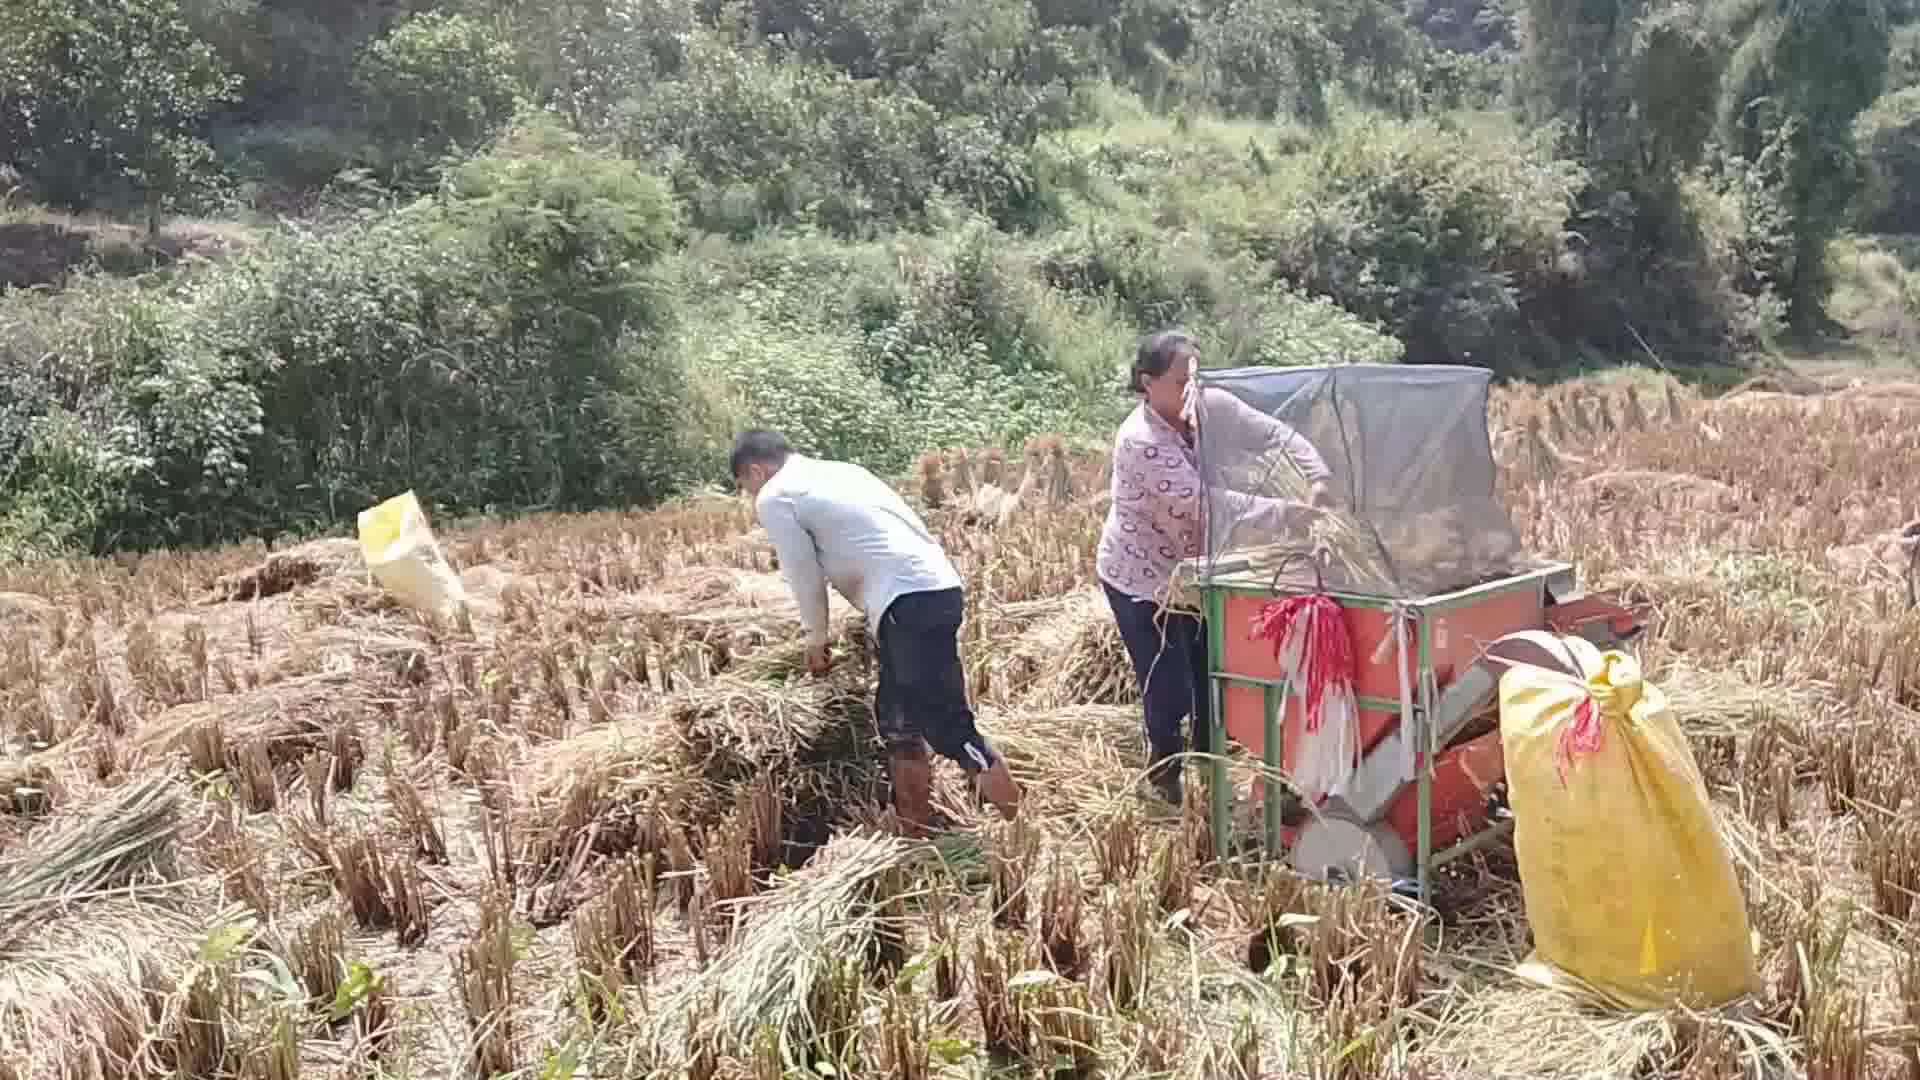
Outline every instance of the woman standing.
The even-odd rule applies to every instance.
[[[1184,407],[1199,354],[1196,341],[1182,329],[1151,334],[1139,346],[1132,369],[1131,388],[1142,400],[1118,429],[1112,457],[1111,504],[1098,548],[1096,569],[1133,667],[1143,703],[1143,730],[1151,764],[1149,778],[1160,797],[1179,806],[1183,789],[1177,758],[1187,748],[1181,722],[1190,717],[1196,752],[1207,753],[1211,719],[1206,631],[1202,617],[1167,606],[1173,570],[1181,560],[1204,555],[1206,517],[1201,494],[1205,486],[1196,458],[1195,434]],[[1313,505],[1210,488],[1208,499],[1229,502],[1234,519],[1273,530],[1304,529],[1319,505],[1327,505],[1329,471],[1316,450],[1294,429],[1260,413],[1224,390],[1210,389],[1204,393],[1205,422],[1261,431],[1265,444],[1283,449],[1312,484]]]

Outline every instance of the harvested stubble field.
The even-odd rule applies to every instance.
[[[1510,851],[1496,848],[1447,876],[1430,918],[1417,922],[1379,893],[1217,869],[1201,816],[1156,814],[1134,794],[1141,749],[1124,658],[1090,579],[1105,480],[1097,458],[1042,469],[1015,504],[968,499],[974,468],[928,469],[940,507],[928,511],[971,584],[966,650],[983,720],[1028,789],[1030,812],[1012,826],[982,818],[943,763],[942,809],[963,828],[933,845],[886,836],[859,623],[835,598],[843,664],[824,682],[799,675],[793,609],[742,502],[710,498],[650,513],[538,519],[449,530],[442,538],[472,598],[464,618],[441,624],[400,611],[367,581],[350,542],[26,567],[0,583],[0,1077],[783,1076],[1037,1075],[1555,1077],[1920,1076],[1920,829],[1904,796],[1920,773],[1920,616],[1909,614],[1901,526],[1920,505],[1920,397],[1895,393],[1743,394],[1725,402],[1594,384],[1501,391],[1495,415],[1508,498],[1530,545],[1654,605],[1642,660],[1681,709],[1736,851],[1763,960],[1765,995],[1719,1015],[1596,1014],[1514,978],[1529,942]]]

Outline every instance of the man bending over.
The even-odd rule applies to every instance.
[[[879,675],[875,704],[878,725],[888,748],[895,811],[908,835],[923,836],[931,826],[931,749],[962,765],[978,793],[1011,819],[1022,796],[1003,759],[977,730],[957,643],[965,609],[961,577],[920,518],[897,492],[860,465],[811,458],[796,452],[778,432],[753,430],[739,434],[729,461],[732,476],[754,502],[756,515],[775,547],[783,575],[795,597],[806,637],[808,670],[819,676],[833,663],[828,646],[828,583],[865,614],[878,657]]]

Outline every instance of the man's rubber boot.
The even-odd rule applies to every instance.
[[[903,835],[911,839],[923,839],[930,835],[932,814],[931,795],[933,770],[931,761],[924,750],[895,750],[890,759],[894,809]]]
[[[974,780],[977,793],[997,808],[1004,819],[1011,820],[1016,817],[1023,794],[1018,784],[1013,778],[1004,759],[999,759],[990,768],[976,772]]]

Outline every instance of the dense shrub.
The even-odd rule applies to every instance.
[[[1920,268],[1920,238],[1909,236],[1849,237],[1830,246],[1828,253],[1829,272],[1835,283],[1831,304],[1834,315],[1862,335],[1909,352],[1920,345]]]
[[[1855,120],[1855,141],[1867,174],[1867,189],[1861,201],[1861,216],[1868,228],[1890,232],[1920,232],[1920,86],[1910,86],[1883,96]]]
[[[980,208],[1002,223],[1038,224],[1044,217],[1044,200],[1024,150],[989,118],[969,114],[948,118],[906,86],[850,77],[837,69],[791,55],[743,51],[707,33],[695,38],[676,77],[635,95],[618,112],[616,124],[623,151],[639,160],[660,161],[700,226],[740,237],[772,224],[814,223],[844,235],[917,223],[934,197],[947,194]]]
[[[405,159],[416,155],[430,157],[461,148],[472,149],[483,143],[511,115],[521,92],[515,73],[516,58],[512,45],[480,22],[457,13],[425,12],[412,16],[367,47],[354,73],[354,84],[363,105],[367,125],[374,138]]]
[[[200,129],[212,109],[236,96],[237,81],[208,44],[192,31],[177,0],[132,0],[107,6],[79,0],[10,0],[0,7],[0,160],[24,167],[43,199],[67,206],[143,207],[154,225],[163,209],[193,201],[212,177],[212,156]]]
[[[828,68],[732,50],[709,39],[693,49],[678,79],[633,98],[621,113],[622,148],[637,159],[661,161],[701,225],[744,236],[766,222],[816,221],[844,231],[866,223],[896,222],[918,211],[930,193],[936,115],[926,104],[871,83],[858,83]]]
[[[1566,256],[1566,221],[1583,171],[1552,154],[1544,136],[1529,136],[1496,119],[1400,121],[1374,112],[1336,113],[1324,138],[1302,141],[1284,129],[1253,132],[1227,125],[1169,125],[1134,116],[1107,137],[1062,143],[1089,226],[1056,245],[1044,265],[1048,279],[1064,287],[1108,291],[1146,323],[1223,314],[1280,283],[1319,297],[1400,337],[1408,358],[1513,365],[1531,351],[1533,315],[1527,307],[1559,280]],[[1338,347],[1369,349],[1358,341]]]
[[[255,531],[337,525],[359,508],[409,486],[448,510],[573,508],[658,499],[707,466],[700,415],[678,359],[661,348],[672,310],[654,269],[673,238],[676,219],[663,185],[621,161],[584,150],[546,122],[530,121],[493,152],[456,172],[441,195],[400,213],[317,234],[289,232],[162,291],[81,289],[35,320],[53,376],[40,395],[46,406],[27,430],[25,465],[0,493],[14,512],[32,512],[55,486],[88,493],[92,516],[75,514],[92,546],[212,541]],[[5,371],[25,366],[17,350]]]
[[[768,426],[782,431],[807,453],[845,460],[856,460],[876,469],[897,469],[905,463],[909,450],[903,410],[897,396],[857,364],[857,343],[831,331],[751,316],[743,312],[723,322],[706,324],[689,343],[691,360],[699,369],[719,374],[730,397],[729,414],[735,427]]]
[[[1582,174],[1576,165],[1556,159],[1541,141],[1501,127],[1467,128],[1429,121],[1397,122],[1376,116],[1343,118],[1324,142],[1279,173],[1267,199],[1243,197],[1219,223],[1237,246],[1269,262],[1282,278],[1395,329],[1414,360],[1472,360],[1498,365],[1519,345],[1512,331],[1524,325],[1523,305],[1551,278],[1565,249],[1564,224]]]

